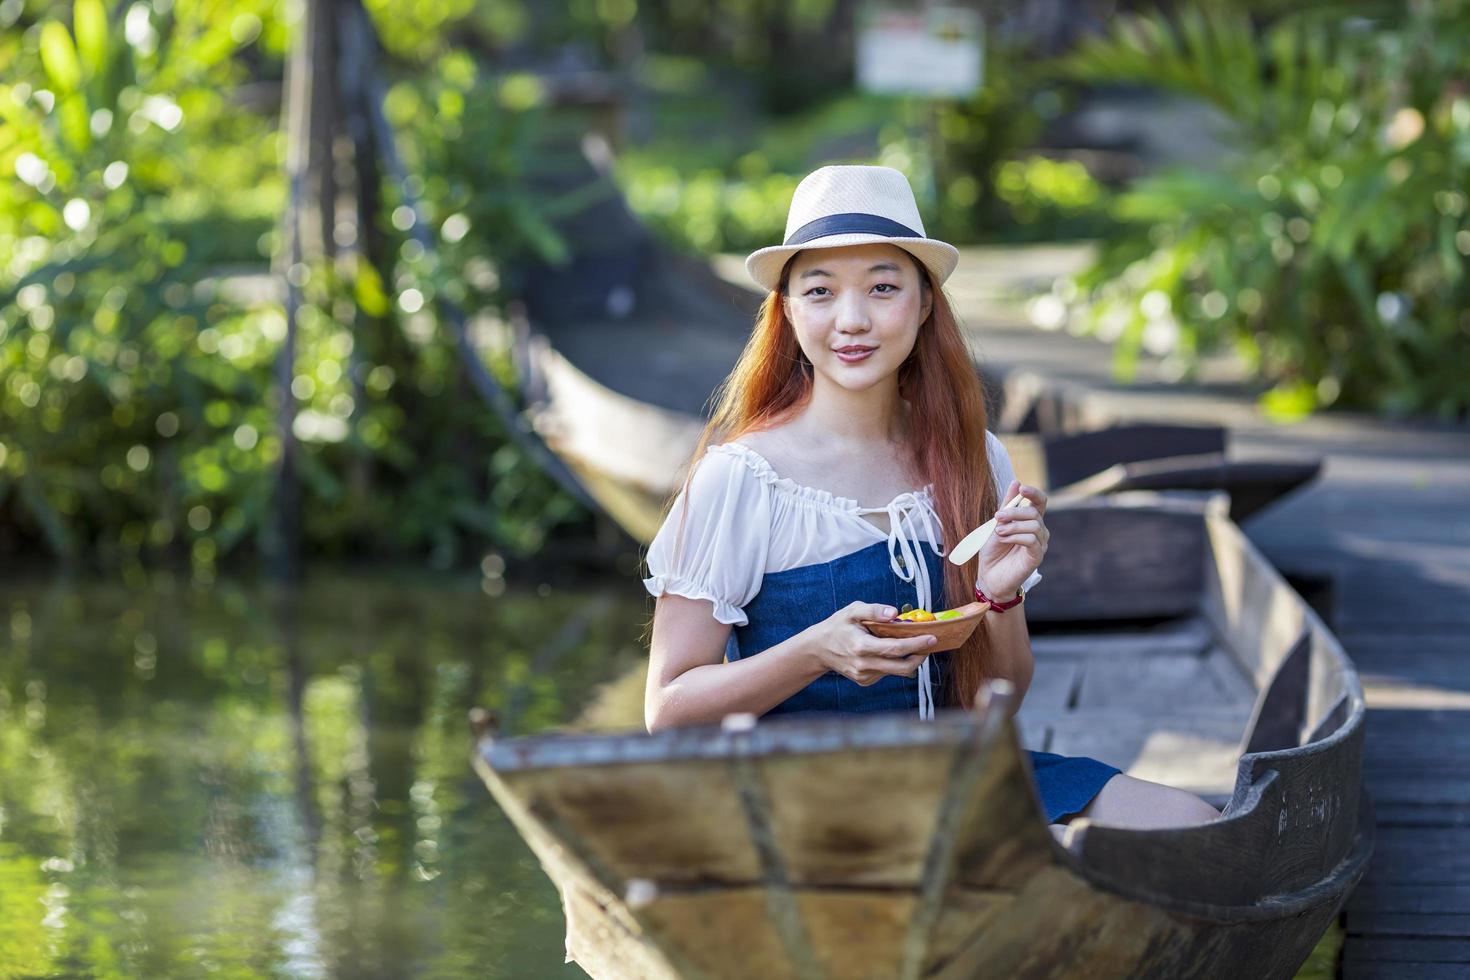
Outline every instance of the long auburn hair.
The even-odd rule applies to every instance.
[[[909,436],[919,474],[931,484],[947,554],[966,533],[996,511],[999,502],[987,451],[987,415],[983,388],[945,292],[935,284],[924,265],[915,258],[922,284],[932,298],[931,312],[918,331],[914,351],[899,370],[900,395],[909,402],[918,421]],[[715,407],[689,462],[683,486],[687,510],[687,491],[698,463],[715,440],[732,441],[749,432],[771,428],[788,419],[807,402],[813,388],[813,366],[798,344],[793,325],[786,318],[782,298],[788,292],[791,263],[788,259],[777,289],[768,294],[757,313],[753,331],[732,371],[715,392]],[[987,631],[979,628],[951,657],[939,703],[969,708],[982,682],[991,676]],[[951,608],[973,601],[978,557],[958,567],[946,560],[942,592],[936,584],[932,591]],[[681,516],[678,538],[682,539],[684,522]],[[665,510],[679,497],[676,489]]]

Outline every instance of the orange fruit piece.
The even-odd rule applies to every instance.
[[[914,622],[931,622],[936,620],[935,614],[923,609],[915,609],[898,616],[899,620]]]

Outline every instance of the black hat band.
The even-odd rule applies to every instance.
[[[787,246],[800,244],[816,239],[840,234],[867,233],[890,237],[921,238],[925,237],[897,221],[878,215],[856,212],[847,212],[828,215],[811,221],[797,229],[783,244]]]

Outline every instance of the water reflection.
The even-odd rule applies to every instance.
[[[204,590],[161,576],[139,591],[108,582],[11,582],[0,586],[0,976],[185,977],[429,977],[582,975],[562,962],[562,918],[555,890],[469,767],[468,708],[479,703],[494,710],[513,734],[571,723],[636,724],[640,714],[608,711],[642,669],[643,592],[619,583],[605,592],[485,596],[478,582],[335,575],[314,577],[294,596],[219,582]]]

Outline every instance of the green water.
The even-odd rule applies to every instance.
[[[62,581],[0,583],[0,977],[546,977],[583,975],[562,959],[562,917],[554,888],[471,769],[466,712],[477,703],[497,711],[514,734],[575,722],[638,669],[647,603],[635,580],[596,592],[486,595],[479,580],[434,580],[314,576],[289,601],[257,588],[219,582],[206,587],[158,576],[136,584]]]

